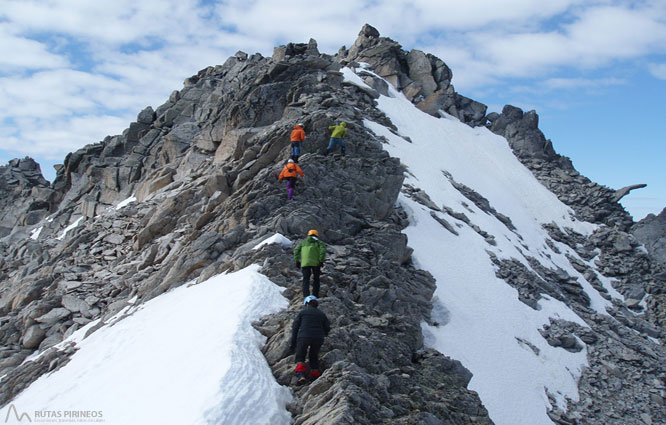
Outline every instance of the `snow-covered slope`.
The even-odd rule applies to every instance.
[[[497,425],[535,424],[553,424],[546,413],[550,405],[546,391],[554,396],[560,408],[566,409],[565,397],[578,401],[577,382],[586,363],[586,349],[576,353],[550,346],[538,331],[552,318],[566,320],[587,326],[566,304],[546,296],[541,299],[536,310],[519,301],[517,291],[495,275],[496,269],[487,252],[492,252],[500,259],[516,259],[532,270],[526,255],[538,259],[542,265],[551,269],[561,268],[577,278],[591,300],[591,307],[603,315],[610,304],[571,265],[565,254],[583,260],[570,248],[551,240],[541,225],[552,223],[588,236],[595,229],[595,225],[575,220],[572,211],[536,180],[533,176],[515,157],[506,140],[481,127],[471,128],[452,117],[439,119],[420,111],[400,93],[390,88],[390,96],[380,96],[378,105],[398,129],[399,136],[382,125],[366,120],[365,125],[388,142],[384,147],[392,156],[399,157],[408,168],[405,184],[424,191],[438,208],[447,207],[458,213],[464,213],[474,225],[494,237],[496,244],[492,245],[468,224],[416,201],[403,193],[398,200],[408,213],[411,224],[406,230],[417,266],[430,272],[438,280],[433,316],[439,326],[424,326],[427,344],[445,354],[461,361],[474,375],[469,388],[478,392],[492,419]],[[464,196],[452,183],[450,178],[470,188],[487,199],[496,211],[509,218],[515,229],[511,228],[493,214],[486,213]],[[365,84],[351,69],[345,69],[345,79],[359,85]],[[457,236],[440,224],[433,215],[453,224]],[[607,289],[616,297],[620,296],[607,284]],[[558,247],[558,253],[549,247],[547,242]]]
[[[251,322],[266,314],[284,309],[288,303],[280,294],[280,288],[260,273],[258,266],[251,266],[238,272],[216,276],[197,285],[183,285],[132,310],[125,310],[119,314],[129,316],[95,332],[85,339],[80,339],[90,325],[72,336],[79,348],[68,364],[52,374],[42,376],[0,412],[0,417],[14,419],[10,407],[29,415],[34,421],[77,421],[73,415],[82,414],[79,421],[121,425],[142,424],[289,424],[291,416],[284,408],[291,398],[290,391],[276,383],[260,349],[265,339],[251,326]]]

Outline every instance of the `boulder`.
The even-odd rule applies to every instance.
[[[64,308],[73,313],[86,312],[89,308],[88,304],[83,300],[75,296],[71,295],[63,295],[61,303]]]
[[[46,335],[46,331],[39,325],[31,325],[24,333],[22,339],[22,344],[24,348],[31,349],[37,348],[41,343],[44,339]]]
[[[71,315],[71,311],[65,308],[54,308],[47,313],[35,319],[36,321],[45,325],[46,326],[51,326],[68,317]]]
[[[408,74],[409,78],[419,85],[421,89],[421,94],[424,96],[428,96],[435,92],[438,87],[432,74],[432,67],[430,61],[424,52],[414,49],[407,54]]]

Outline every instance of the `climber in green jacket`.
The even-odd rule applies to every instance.
[[[313,274],[312,293],[315,297],[319,297],[321,266],[325,258],[326,248],[325,244],[318,239],[318,233],[315,229],[308,231],[307,238],[297,244],[294,250],[294,256],[297,266],[301,268],[303,277],[302,288],[304,297],[310,296],[310,276]]]
[[[330,139],[329,144],[324,153],[324,155],[328,155],[328,154],[334,147],[338,143],[341,147],[341,151],[342,155],[345,155],[345,149],[344,138],[347,134],[346,123],[341,121],[340,124],[336,126],[329,126],[329,130],[333,130]]]

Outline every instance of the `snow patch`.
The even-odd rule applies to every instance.
[[[93,410],[102,412],[106,424],[128,424],[166,423],[191,424],[222,423],[249,424],[266,423],[282,425],[290,424],[291,416],[285,407],[291,400],[291,392],[277,384],[260,350],[266,339],[250,325],[259,317],[286,308],[289,302],[280,294],[281,288],[259,273],[259,266],[254,265],[234,273],[216,276],[198,285],[181,286],[138,307],[133,307],[130,315],[112,325],[106,325],[82,341],[78,332],[74,338],[79,348],[70,362],[54,373],[42,376],[11,402],[20,411],[53,410]],[[0,410],[0,417],[6,417],[7,407]]]
[[[57,240],[62,240],[66,235],[69,231],[77,227],[79,224],[84,218],[85,217],[81,217],[64,229],[61,235],[57,237]]]
[[[293,247],[293,242],[281,234],[277,233],[272,236],[264,240],[253,247],[253,250],[256,250],[260,248],[265,245],[274,244],[279,244],[285,249]]]
[[[138,199],[133,195],[128,198],[122,201],[116,205],[115,209],[118,210],[119,210],[128,205],[134,202]]]
[[[32,230],[30,234],[30,239],[35,240],[36,240],[39,238],[40,234],[43,229],[43,226],[40,227]]]

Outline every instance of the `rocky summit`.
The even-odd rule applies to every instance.
[[[294,385],[293,355],[287,350],[292,319],[301,308],[300,271],[294,265],[292,251],[274,243],[253,250],[257,244],[277,232],[296,242],[315,227],[330,251],[322,270],[321,308],[331,319],[331,331],[322,348],[323,375],[311,385],[293,389],[294,398],[288,407],[295,424],[491,424],[492,416],[477,393],[467,388],[474,374],[458,359],[450,358],[424,344],[422,323],[434,324],[432,298],[438,282],[415,261],[404,229],[411,223],[398,198],[404,195],[429,208],[440,224],[455,233],[466,225],[494,246],[494,237],[475,224],[475,217],[437,206],[424,191],[404,184],[407,167],[383,148],[386,140],[369,129],[363,122],[379,123],[398,134],[398,128],[377,106],[377,99],[398,90],[422,113],[483,129],[505,138],[518,160],[580,220],[596,226],[591,236],[544,223],[553,252],[565,247],[577,255],[569,257],[576,274],[548,268],[535,259],[528,264],[488,254],[498,275],[523,303],[536,310],[544,296],[561,301],[577,314],[587,326],[556,318],[539,331],[550,346],[569,352],[586,352],[587,364],[578,381],[579,398],[558,405],[550,393],[549,419],[555,424],[666,424],[666,298],[663,241],[666,233],[662,214],[635,224],[617,201],[631,189],[615,191],[579,175],[568,158],[558,155],[538,127],[538,114],[508,105],[499,113],[488,113],[485,105],[458,94],[452,85],[453,71],[439,58],[417,50],[407,51],[366,24],[353,44],[332,55],[319,52],[315,40],[276,47],[271,58],[239,52],[221,65],[208,67],[191,77],[158,108],[146,107],[121,135],[110,136],[66,156],[52,185],[43,178],[39,167],[31,158],[17,159],[0,168],[0,377],[0,406],[5,406],[40,376],[64,366],[76,351],[76,344],[66,342],[74,332],[96,320],[88,335],[103,327],[127,305],[144,303],[178,286],[257,264],[271,281],[283,287],[290,304],[286,310],[264,317],[253,325],[267,338],[262,350],[278,384]],[[306,174],[290,202],[277,176],[289,157],[289,133],[300,122],[308,133],[299,162]],[[515,230],[510,218],[495,209],[482,194],[449,176],[452,184],[473,205]],[[322,155],[330,137],[329,127],[341,121],[348,123],[346,155]],[[581,277],[612,304],[605,315],[593,310]],[[343,68],[350,69],[366,84],[354,84],[344,77]],[[604,281],[610,281],[622,298],[612,298]]]

